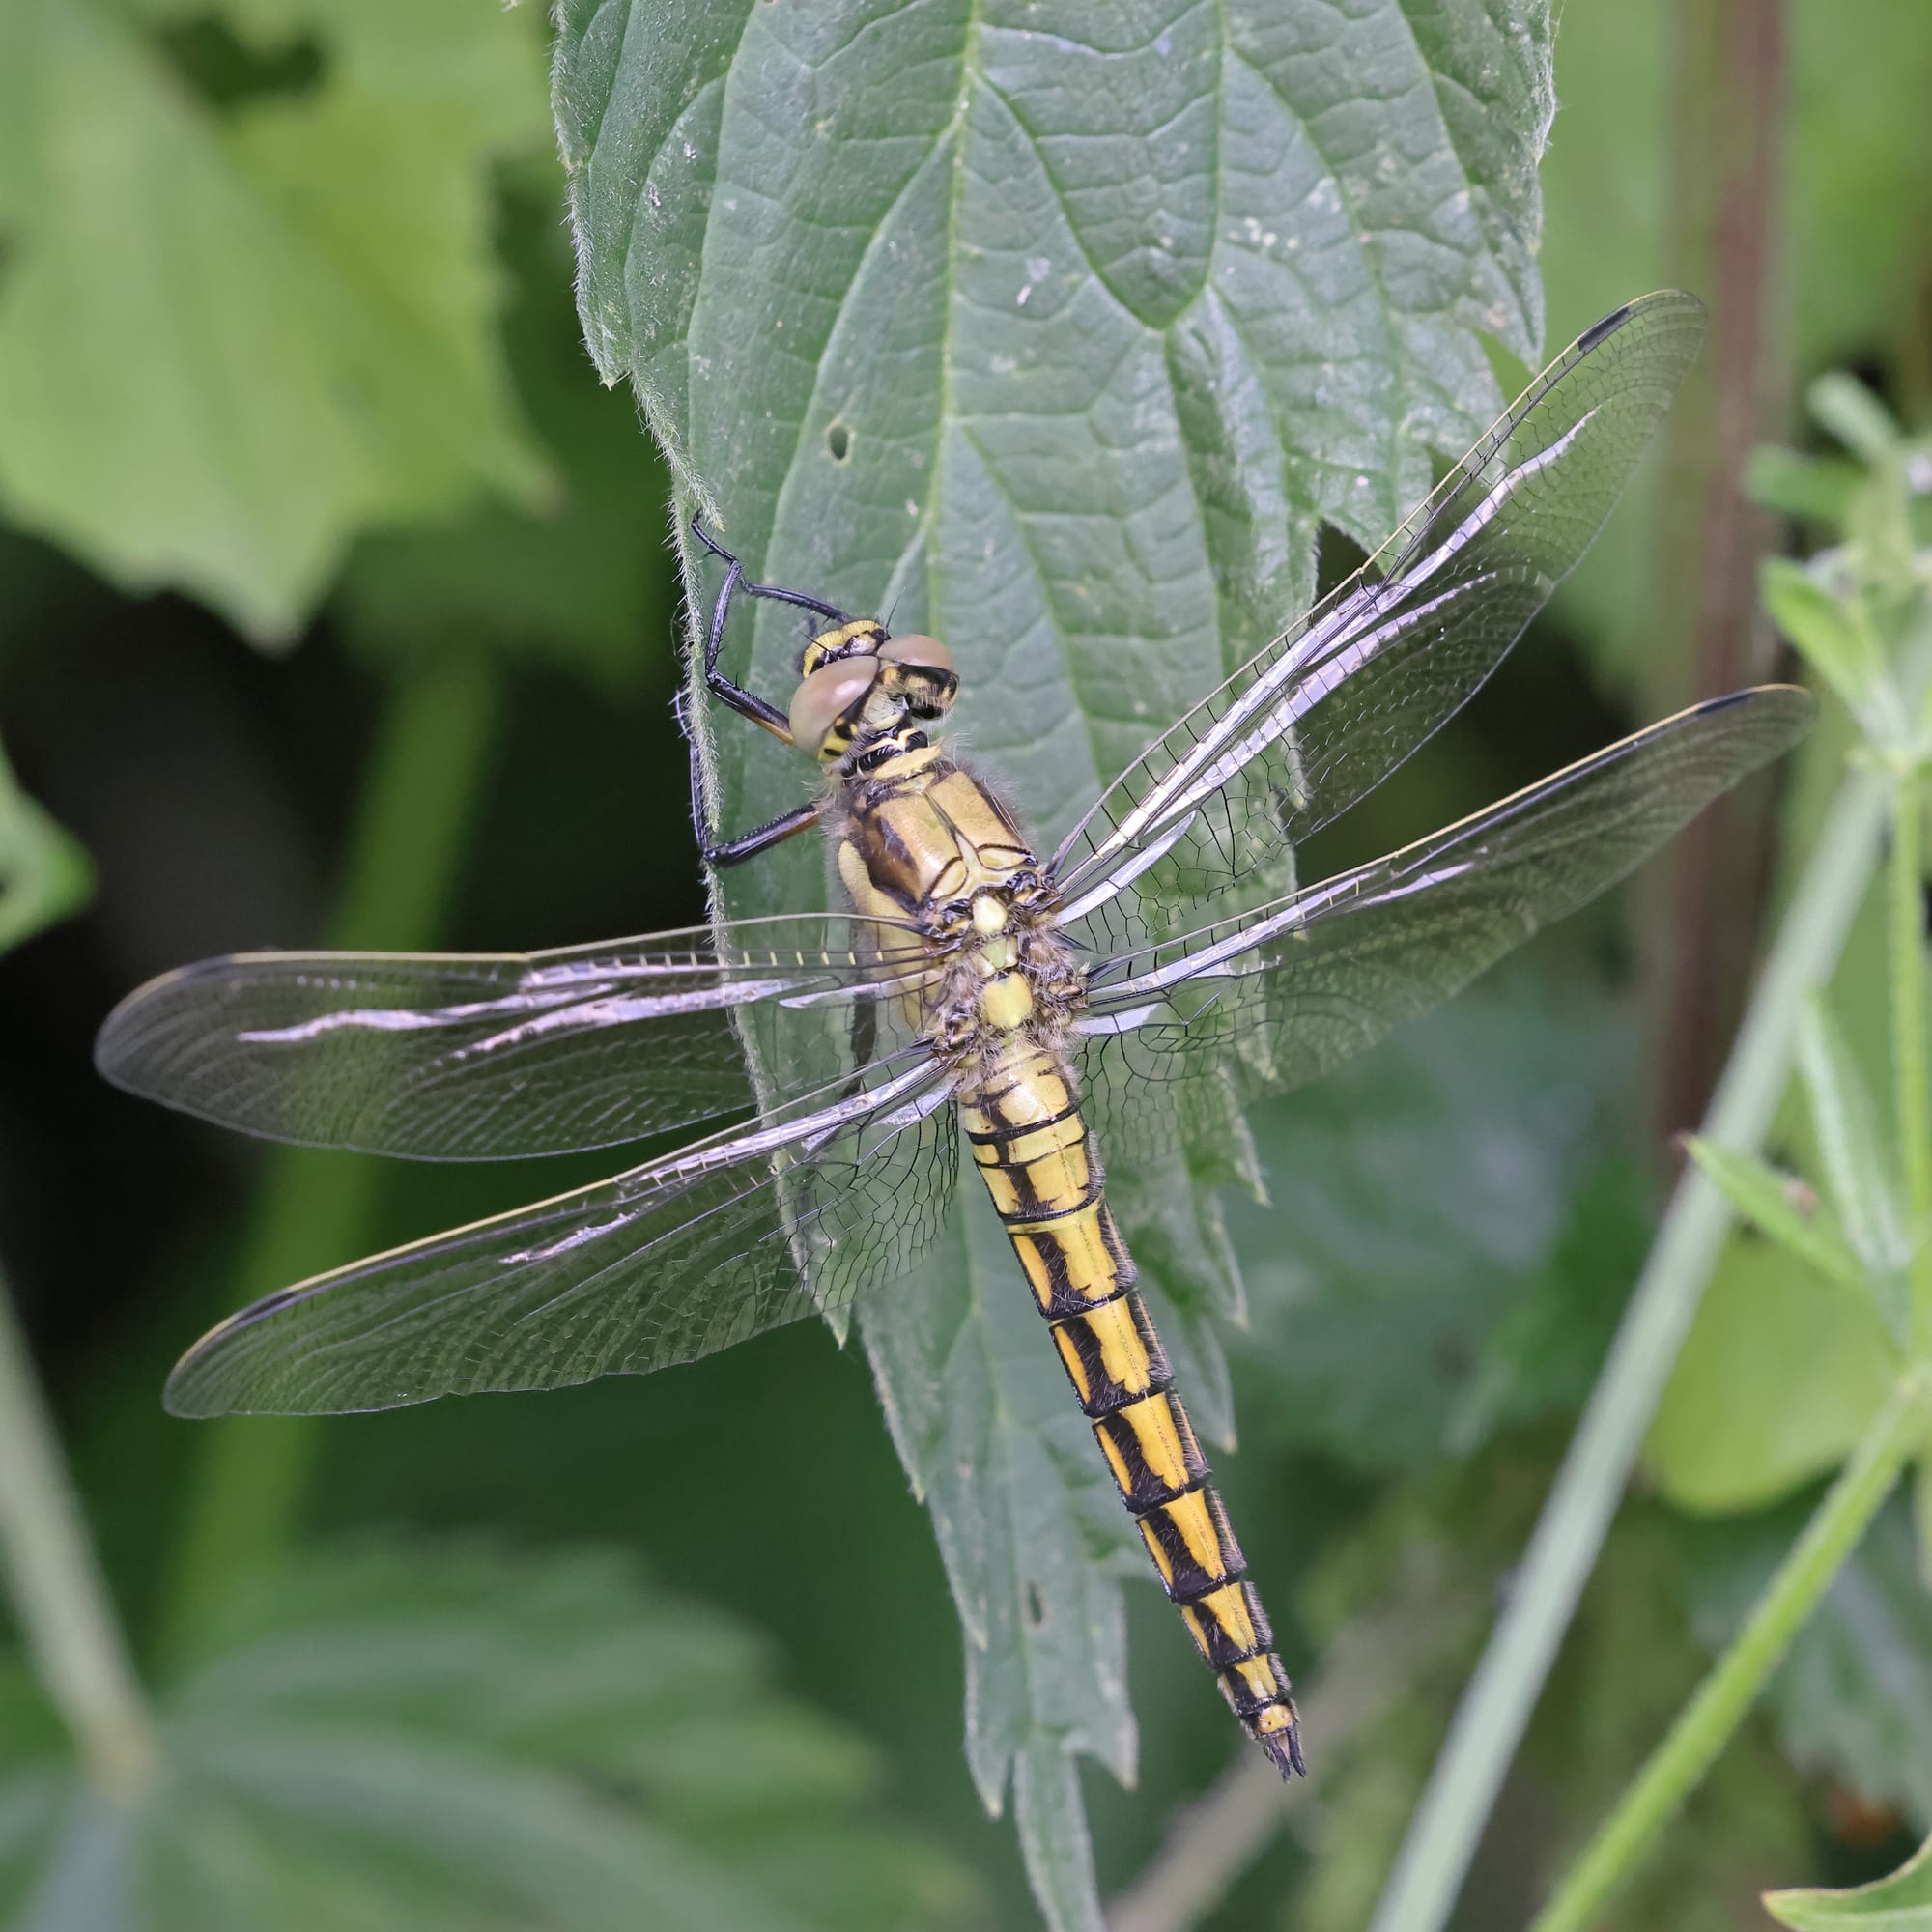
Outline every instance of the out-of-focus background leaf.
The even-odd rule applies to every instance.
[[[4,755],[0,752],[0,954],[7,952],[78,909],[93,889],[93,870],[84,848],[19,786]]]
[[[23,944],[0,968],[0,1236],[125,1612],[173,1724],[197,1680],[188,1658],[265,1656],[309,1611],[360,1614],[324,1569],[207,1542],[189,1614],[182,1556],[242,1465],[288,1454],[284,1425],[210,1434],[166,1422],[156,1399],[173,1354],[242,1294],[279,1286],[243,1258],[270,1210],[295,1201],[339,1245],[296,1269],[407,1237],[578,1179],[549,1167],[349,1172],[327,1155],[278,1158],[100,1089],[87,1044],[111,1001],[149,971],[235,945],[310,943],[385,897],[362,865],[381,747],[412,746],[390,882],[434,859],[440,889],[412,911],[458,946],[537,946],[694,923],[703,911],[670,714],[680,587],[665,468],[630,396],[596,380],[634,360],[673,455],[759,567],[942,625],[967,664],[968,739],[1048,829],[1157,714],[1372,542],[1532,357],[1669,276],[1672,12],[1571,0],[1556,42],[1552,144],[1537,180],[1482,147],[1476,9],[1423,43],[1290,46],[1285,88],[1344,184],[1392,127],[1435,128],[1345,233],[1325,278],[1285,266],[1351,205],[1309,172],[1253,175],[1230,203],[1233,233],[1190,215],[1196,143],[1230,169],[1265,90],[1196,97],[1206,14],[1118,27],[1127,85],[985,14],[971,112],[956,117],[962,9],[887,10],[839,52],[833,14],[574,9],[565,23],[579,79],[649,52],[689,110],[647,137],[658,225],[584,347],[533,9],[29,0],[0,11],[0,726],[24,800],[12,823],[67,827],[98,875],[87,914]],[[370,1609],[526,1659],[543,1589],[577,1579],[613,1711],[681,1643],[749,1660],[756,1697],[719,1699],[688,1726],[638,1712],[626,1744],[685,1752],[718,1803],[650,1822],[699,1873],[818,1923],[1032,1923],[1015,1833],[986,1820],[962,1741],[969,1675],[949,1586],[965,1570],[1017,1647],[975,1655],[1025,1734],[1019,1799],[1037,1834],[1088,1831],[1107,1892],[1240,1747],[1171,1610],[1122,1556],[1123,1524],[997,1249],[898,1306],[895,1357],[924,1374],[898,1407],[904,1463],[979,1541],[934,1548],[857,1348],[802,1328],[651,1380],[342,1421],[313,1433],[285,1495],[283,1541],[382,1528],[385,1553],[354,1560]],[[1245,1546],[1307,1703],[1318,1781],[1206,1924],[1360,1924],[1641,1253],[1660,1178],[1629,905],[1605,907],[1532,947],[1519,974],[1256,1120],[1268,1207],[1231,1202],[1227,1246],[1193,1179],[1141,1178],[1136,1244],[1194,1354],[1188,1388],[1239,1453],[1216,1453]],[[1476,1928],[1520,1923],[1527,1900],[1652,1740],[1859,1400],[1867,1349],[1828,1288],[1773,1278],[1740,1236],[1650,1447],[1652,1492],[1632,1506],[1600,1574],[1465,1905]],[[1894,1525],[1854,1571],[1619,1928],[1753,1923],[1758,1889],[1896,1868],[1925,1802],[1913,1731],[1921,1601]],[[1775,315],[1798,384],[1834,360],[1857,366],[1908,423],[1931,401],[1932,28],[1887,0],[1792,1]],[[1614,736],[1684,670],[1652,617],[1653,512],[1634,495],[1607,540],[1471,715],[1334,835],[1338,862],[1443,820]],[[446,1874],[343,1829],[360,1863],[206,1812],[213,1870],[172,1874],[335,1922],[462,1927]],[[610,1757],[571,1763],[505,1719],[511,1682],[449,1711],[360,1684],[443,1802],[462,1774],[481,1808],[496,1766],[616,1828]],[[0,1684],[0,1861],[28,1860],[71,1792],[58,1741]],[[1073,1667],[1029,1679],[1029,1504],[1086,1539],[1058,1586],[1093,1622]],[[1879,925],[1851,954],[1833,1003],[1886,1106]],[[1353,1643],[1388,1645],[1395,1691],[1324,1743],[1323,1684]],[[722,792],[736,811],[791,801],[797,768],[720,738]],[[817,253],[780,259],[854,152],[874,205],[813,229]],[[706,270],[703,228],[722,191],[769,245]],[[1435,80],[1386,119],[1356,119],[1384,53]],[[1437,180],[1412,161],[1495,185],[1424,250]],[[1080,1732],[1122,1762],[1131,1707],[1139,1782],[1077,1768],[1057,1747]],[[970,162],[958,229],[913,220],[948,162]],[[259,1736],[315,1714],[231,1699],[218,1728]],[[0,915],[31,875],[71,906],[84,876],[71,857],[7,878]],[[809,852],[753,882],[788,903],[823,890]],[[782,696],[781,623],[748,631],[760,687]],[[1032,570],[1009,570],[1014,532],[1071,506]],[[1293,387],[1296,343],[1351,380],[1321,398]],[[1815,823],[1823,767],[1798,771],[1787,814],[1801,843]],[[998,1367],[1012,1397],[994,1430],[963,1382]],[[968,1475],[979,1455],[1038,1479],[1026,1498]],[[486,1532],[516,1559],[445,1558],[443,1538]],[[951,395],[934,399],[936,314],[959,353]],[[1796,1109],[1771,1151],[1817,1172]],[[1056,96],[1026,84],[1037,59],[1078,72]],[[448,1579],[502,1576],[493,1608]],[[1096,728],[1037,733],[1029,719],[1093,716]],[[771,412],[759,436],[730,434],[740,411]]]
[[[0,22],[0,213],[10,236],[8,287],[0,312],[0,494],[20,525],[59,540],[128,590],[183,586],[262,638],[288,638],[313,608],[360,527],[452,514],[486,490],[531,499],[545,485],[545,467],[520,420],[494,326],[500,276],[490,246],[489,163],[540,126],[531,83],[540,48],[524,22],[460,4],[249,5],[223,14],[165,0],[128,14],[95,0],[21,0]]]
[[[480,1548],[434,1550],[345,1546],[256,1578],[175,1658],[156,1700],[166,1772],[140,1803],[114,1804],[67,1775],[52,1722],[38,1722],[17,1690],[0,1693],[18,1721],[0,1766],[0,1911],[33,1932],[134,1932],[191,1925],[325,1932],[410,1926],[613,1932],[645,1920],[735,1932],[961,1924],[977,1914],[967,1874],[885,1821],[879,1754],[779,1687],[771,1648],[734,1618],[647,1590],[614,1558],[554,1549],[536,1562]]]

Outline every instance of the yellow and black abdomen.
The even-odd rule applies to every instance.
[[[1271,1633],[1183,1406],[1172,1390],[1172,1373],[1135,1284],[1135,1270],[1104,1194],[1104,1182],[1068,1069],[1053,1051],[1014,1033],[960,1094],[964,1123],[978,1168],[1021,1264],[1077,1397],[1172,1600],[1179,1605],[1199,1651],[1216,1670],[1229,1704],[1284,1775],[1302,1768],[1291,1684],[1271,1647]]]

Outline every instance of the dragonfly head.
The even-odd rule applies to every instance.
[[[801,657],[802,681],[792,700],[788,718],[794,742],[828,766],[849,765],[859,770],[928,742],[924,727],[943,717],[955,697],[959,681],[950,651],[936,639],[915,635],[894,637],[877,620],[860,620],[817,635]]]

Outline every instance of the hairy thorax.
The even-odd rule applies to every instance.
[[[1002,801],[935,745],[892,759],[843,786],[836,847],[838,873],[857,912],[916,926],[944,966],[938,987],[926,994],[919,1023],[941,1056],[964,1075],[977,1074],[1022,1042],[1058,1048],[1083,999],[1083,980],[1070,950],[1055,929],[1056,902],[1042,882],[1037,860]]]

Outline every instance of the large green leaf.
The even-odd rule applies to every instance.
[[[1325,522],[1373,544],[1428,487],[1434,453],[1459,454],[1499,405],[1484,337],[1529,361],[1541,342],[1536,163],[1551,104],[1546,0],[1418,11],[1381,0],[1341,13],[1315,0],[1214,9],[1155,0],[1111,9],[966,0],[850,0],[810,8],[565,0],[554,95],[580,255],[579,300],[591,354],[608,381],[632,380],[688,501],[701,504],[752,574],[946,636],[963,669],[960,731],[1009,785],[1044,845],[1153,734],[1292,618],[1313,590],[1315,536]],[[1111,1554],[1096,1566],[1064,1484],[1107,1484],[1077,1418],[1026,1522],[1025,1561],[1056,1579],[1043,1644],[1016,1609],[1010,1497],[983,1459],[998,1449],[1009,1481],[1062,1389],[1010,1263],[988,1238],[951,1253],[947,1312],[908,1294],[870,1314],[863,1331],[901,1452],[926,1494],[969,1639],[968,1750],[989,1801],[1017,1761],[1028,1786],[1078,1808],[1071,1773],[1047,1777],[1041,1750],[1065,1745],[1128,1763]],[[1239,1293],[1192,1178],[1165,1169],[1121,1190],[1151,1284],[1185,1311]],[[721,824],[734,831],[797,804],[811,774],[728,717],[704,750]],[[823,903],[823,859],[801,842],[720,880],[722,906],[736,915]],[[794,683],[799,613],[768,605],[744,612],[725,652],[730,672],[780,704]],[[1091,1915],[1092,1878],[1066,1879],[1085,1839],[1066,1815],[1025,1835],[1037,1893],[1056,1924]],[[970,1481],[931,1446],[950,1435],[975,1446]],[[1203,1325],[1185,1329],[1210,1388],[1216,1372]],[[695,602],[718,574],[691,568]]]
[[[312,36],[321,72],[313,84],[215,102],[169,56],[157,31],[100,0],[20,0],[0,11],[0,225],[9,257],[0,294],[0,499],[15,519],[66,545],[125,588],[186,588],[265,639],[288,635],[315,605],[358,527],[446,515],[485,489],[528,497],[543,486],[544,469],[523,435],[493,335],[497,281],[489,248],[489,160],[540,132],[536,43],[526,19],[458,0],[396,7],[382,1],[251,0],[229,11],[237,32],[271,53]],[[149,15],[202,15],[185,0],[150,0]]]
[[[1643,1458],[1649,1475],[1671,1501],[1689,1510],[1717,1513],[1756,1507],[1837,1464],[1857,1442],[1896,1379],[1894,1345],[1873,1303],[1824,1280],[1807,1263],[1752,1233],[1731,1238],[1717,1265],[1646,1441]]]
[[[780,1693],[761,1645],[728,1618],[645,1591],[612,1559],[563,1553],[528,1565],[478,1550],[407,1556],[372,1548],[321,1554],[265,1581],[204,1632],[158,1706],[163,1771],[138,1798],[116,1804],[63,1776],[49,1737],[31,1748],[10,1723],[0,1768],[0,1914],[22,1932],[387,1932],[433,1925],[440,1932],[628,1932],[642,1923],[763,1932],[957,1923],[972,1914],[972,1886],[937,1854],[891,1829],[878,1810],[879,1767],[856,1739]]]
[[[1413,14],[1387,0],[1341,14],[1307,0],[1216,10],[1159,0],[1124,7],[846,3],[810,9],[572,0],[562,10],[555,97],[581,251],[580,303],[591,351],[607,379],[633,378],[675,468],[755,575],[808,585],[851,609],[894,608],[899,628],[940,629],[967,673],[962,720],[1049,837],[1157,729],[1280,627],[1306,596],[1319,524],[1377,542],[1428,486],[1431,449],[1460,453],[1499,403],[1478,330],[1532,358],[1541,337],[1534,166],[1549,106],[1548,9],[1537,0]],[[802,774],[741,728],[721,733],[721,802],[728,817],[764,815],[796,800]],[[749,663],[751,681],[782,702],[792,683],[796,613],[765,610]],[[796,904],[819,883],[805,858],[732,886],[734,908]]]

